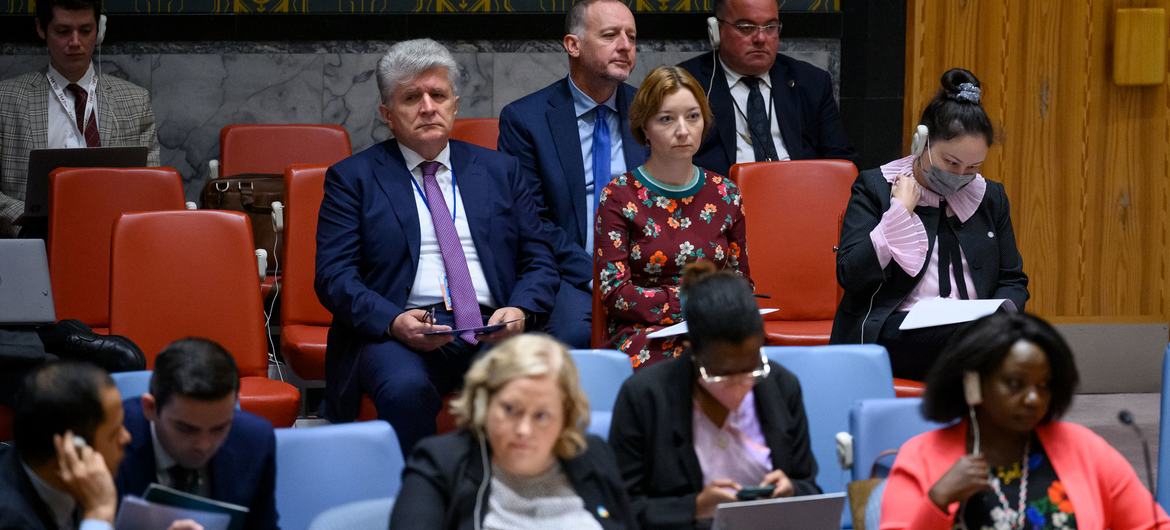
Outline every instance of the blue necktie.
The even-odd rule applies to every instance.
[[[611,179],[610,166],[611,143],[610,132],[606,116],[608,109],[603,105],[598,105],[595,109],[595,120],[592,141],[592,167],[594,187],[594,205],[598,204],[604,188]]]

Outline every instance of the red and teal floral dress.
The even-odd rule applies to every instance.
[[[1018,524],[1019,495],[1023,477],[1022,461],[1006,466],[992,468],[991,475],[999,480],[1004,499],[1008,503],[1010,510],[1004,508],[1003,503],[995,492],[988,491],[973,495],[957,515],[954,528],[976,530],[1024,529],[1031,530],[1060,530],[1077,528],[1074,508],[1064,487],[1038,439],[1033,436],[1027,457],[1028,473],[1025,497],[1025,517],[1023,527]]]
[[[749,272],[745,240],[745,224],[739,190],[729,179],[697,167],[690,182],[681,186],[671,186],[654,179],[643,166],[613,180],[604,188],[598,209],[595,239],[595,262],[599,270],[599,288],[608,316],[607,327],[612,346],[629,355],[635,369],[680,355],[684,349],[683,336],[649,340],[647,335],[682,320],[678,295],[682,268],[690,262],[705,260],[748,277]]]

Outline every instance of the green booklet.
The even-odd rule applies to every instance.
[[[243,530],[249,508],[234,504],[219,501],[185,492],[153,482],[148,487],[142,498],[153,503],[199,511],[226,514],[232,519],[228,530]]]

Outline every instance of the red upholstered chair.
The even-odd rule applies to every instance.
[[[181,175],[172,167],[151,168],[63,168],[54,170],[50,176],[50,197],[48,254],[55,307],[58,318],[79,320],[103,335],[109,332],[110,243],[113,223],[123,212],[185,209]]]
[[[290,164],[308,164],[329,166],[351,155],[351,146],[348,132],[342,127],[336,125],[314,124],[234,124],[223,127],[220,134],[220,154],[218,175],[227,176],[252,173],[281,175]],[[262,293],[266,299],[273,285],[280,278],[269,276],[263,281]]]
[[[152,368],[155,357],[169,342],[188,336],[206,337],[223,345],[235,357],[241,376],[240,404],[243,409],[267,418],[277,427],[290,427],[296,419],[300,395],[292,385],[268,379],[268,352],[260,292],[255,287],[257,268],[249,219],[241,212],[207,211],[173,211],[123,214],[113,226],[110,299],[111,332],[132,338],[147,355],[147,368]]]
[[[332,316],[320,303],[314,289],[317,218],[324,191],[323,186],[327,166],[298,165],[289,166],[284,172],[286,196],[282,292],[281,297],[281,353],[299,377],[305,380],[323,380],[325,376],[325,361],[326,339]]]
[[[466,118],[455,120],[450,138],[478,145],[490,149],[496,149],[499,131],[498,118]]]
[[[740,186],[747,224],[747,238],[752,277],[758,292],[769,295],[771,299],[760,299],[760,307],[774,307],[780,310],[766,317],[767,345],[802,346],[827,344],[840,293],[836,277],[836,259],[834,249],[838,243],[840,220],[849,199],[851,186],[857,175],[857,170],[851,162],[843,160],[802,160],[737,164],[731,168],[730,177]]]
[[[352,154],[348,132],[342,127],[336,125],[314,124],[233,124],[220,129],[220,175],[227,176],[249,173],[283,174],[287,166],[294,163],[321,165],[331,165]]]
[[[776,307],[780,310],[765,317],[765,329],[768,345],[787,346],[807,346],[828,344],[834,315],[842,292],[836,279],[835,248],[839,241],[840,227],[858,169],[850,162],[843,160],[802,160],[737,164],[731,168],[730,177],[740,186],[747,223],[747,236],[752,278],[758,291],[772,297],[758,300],[761,307]],[[921,395],[922,383],[896,378],[895,389],[898,396]]]
[[[597,271],[595,271],[592,293],[591,334],[591,347],[595,349],[603,349],[614,348],[610,343],[610,338],[607,331],[607,311],[601,297],[600,290],[600,282],[598,278]]]

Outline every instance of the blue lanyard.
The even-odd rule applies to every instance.
[[[452,167],[450,171],[452,181],[451,192],[453,200],[452,217],[452,222],[454,222],[457,215],[458,201],[458,197],[456,194],[456,177]],[[429,211],[430,209],[429,201],[418,183],[418,179],[414,178],[412,174],[411,179],[411,183]]]

